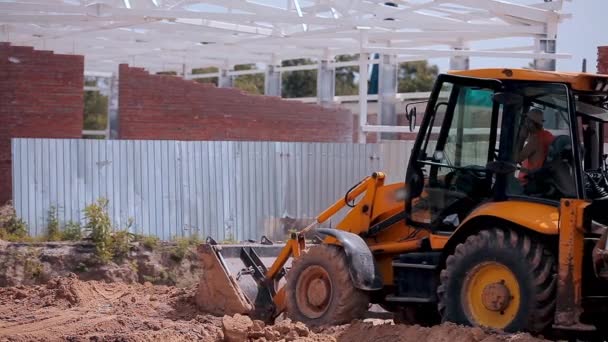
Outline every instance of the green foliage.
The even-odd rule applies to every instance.
[[[225,239],[220,242],[223,244],[235,244],[239,242],[234,238],[234,235],[230,233],[230,234],[227,235]]]
[[[423,61],[405,62],[399,64],[398,75],[398,92],[421,92],[430,91],[432,88],[439,71],[436,65],[429,66],[428,61],[424,60]]]
[[[152,236],[144,236],[140,238],[142,244],[146,249],[150,250],[154,250],[159,247],[160,243],[160,239],[158,237]]]
[[[206,68],[198,68],[192,69],[192,74],[201,74],[216,73],[218,72],[218,68],[214,67],[208,67]],[[195,79],[193,80],[199,83],[210,83],[214,84],[218,86],[219,81],[218,77],[214,77],[210,78],[205,78]]]
[[[25,277],[34,280],[38,280],[43,274],[44,269],[43,265],[40,260],[40,251],[35,249],[31,247],[27,247],[24,253],[19,256],[23,261],[23,272]]]
[[[175,245],[172,249],[170,254],[170,258],[175,261],[179,262],[184,259],[188,252],[190,248],[199,244],[200,244],[200,241],[196,235],[189,237],[175,238]]]
[[[257,74],[247,75],[243,75],[235,77],[234,82],[234,87],[249,93],[254,94],[264,94],[265,78],[264,73],[259,73]],[[245,64],[243,65],[236,65],[234,69],[238,71],[239,70],[251,70],[255,69],[255,64]]]
[[[63,241],[77,241],[82,239],[82,230],[81,225],[77,222],[76,222],[71,221],[66,223],[62,232],[61,233],[61,238],[59,238]]]
[[[98,91],[85,91],[84,100],[84,130],[104,130],[107,126],[108,101],[108,97],[103,95]]]
[[[21,219],[16,216],[16,212],[10,201],[8,203],[0,207],[0,239],[10,241],[26,241],[31,239],[28,235],[28,228],[25,222]]]
[[[57,241],[61,240],[61,233],[59,221],[58,216],[58,212],[57,207],[51,205],[48,211],[47,224],[47,230],[46,241]]]
[[[96,203],[91,204],[85,208],[85,217],[87,222],[85,228],[85,229],[89,234],[89,236],[95,245],[97,259],[103,263],[109,262],[112,258],[112,237],[111,235],[112,227],[109,215],[107,211],[108,201],[107,199],[101,198],[96,201]]]
[[[37,256],[26,257],[24,264],[24,274],[29,277],[33,279],[37,279],[41,277],[43,272],[43,266],[41,262],[39,260]]]
[[[73,272],[74,271],[78,273],[84,273],[89,271],[89,268],[86,263],[80,262],[73,268]]]
[[[111,249],[112,257],[117,260],[122,260],[128,257],[129,252],[131,243],[134,239],[134,235],[125,230],[115,231],[112,235],[111,242]]]
[[[358,73],[358,66],[349,66],[347,67],[340,67],[335,69],[336,80],[335,81],[335,95],[337,96],[358,95],[358,84],[355,83],[355,74]],[[354,55],[343,55],[337,56],[335,60],[338,62],[354,61],[359,59],[359,55],[358,54]]]
[[[131,244],[137,236],[129,231],[132,224],[132,219],[129,219],[129,223],[125,229],[113,232],[112,224],[108,212],[108,200],[104,198],[100,198],[94,203],[85,208],[85,217],[87,222],[85,228],[94,244],[96,251],[95,255],[98,262],[106,263],[112,260],[121,261],[128,256]]]
[[[282,95],[284,98],[307,97],[316,97],[317,70],[301,70],[300,71],[282,72]],[[295,59],[293,60],[288,60],[282,61],[282,66],[286,67],[289,66],[294,66],[314,63],[309,59]]]
[[[177,76],[177,72],[175,71],[160,71],[162,72],[157,72],[156,75],[164,75],[173,76]]]

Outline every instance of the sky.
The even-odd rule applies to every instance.
[[[608,0],[565,0],[562,12],[572,14],[571,19],[565,19],[558,25],[557,52],[572,55],[571,59],[557,59],[557,71],[581,71],[583,58],[587,58],[587,72],[596,72],[597,56],[597,46],[608,45]],[[470,57],[470,68],[501,67],[526,67],[531,60],[527,59],[497,58],[490,58]],[[524,45],[533,44],[531,39],[504,39],[499,42],[488,41],[475,44],[470,48],[490,48],[505,45]],[[450,61],[446,58],[441,59],[430,59],[430,63],[437,64],[442,72],[448,70]]]

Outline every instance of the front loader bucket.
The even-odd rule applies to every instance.
[[[231,275],[227,265],[220,252],[220,248],[207,244],[201,244],[198,248],[199,259],[202,267],[202,273],[195,299],[197,305],[200,310],[206,312],[216,315],[233,315],[237,313],[244,314],[248,314],[252,311],[253,307],[252,303],[237,282],[235,278]]]
[[[199,258],[202,266],[202,273],[195,300],[199,309],[212,314],[219,315],[247,314],[257,319],[269,322],[275,317],[275,304],[273,298],[275,294],[274,281],[265,277],[267,269],[262,260],[251,246],[246,247],[240,246],[219,246],[206,243],[198,247]],[[266,263],[275,259],[266,257]]]

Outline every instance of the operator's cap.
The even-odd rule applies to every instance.
[[[526,115],[530,120],[542,126],[544,121],[543,117],[544,115],[542,110],[537,108],[531,108]]]

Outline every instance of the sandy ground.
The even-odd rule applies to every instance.
[[[284,320],[270,327],[241,315],[217,317],[198,312],[193,301],[194,290],[147,284],[104,283],[93,281],[83,282],[71,276],[54,279],[44,285],[0,288],[0,341],[249,341],[358,341],[407,341],[420,342],[424,341],[467,342],[480,341],[489,342],[502,341],[523,342],[540,341],[526,334],[511,335],[489,334],[477,328],[466,328],[448,324],[430,328],[402,325],[392,325],[391,321],[375,320],[334,327],[329,327],[312,331],[302,324]]]

